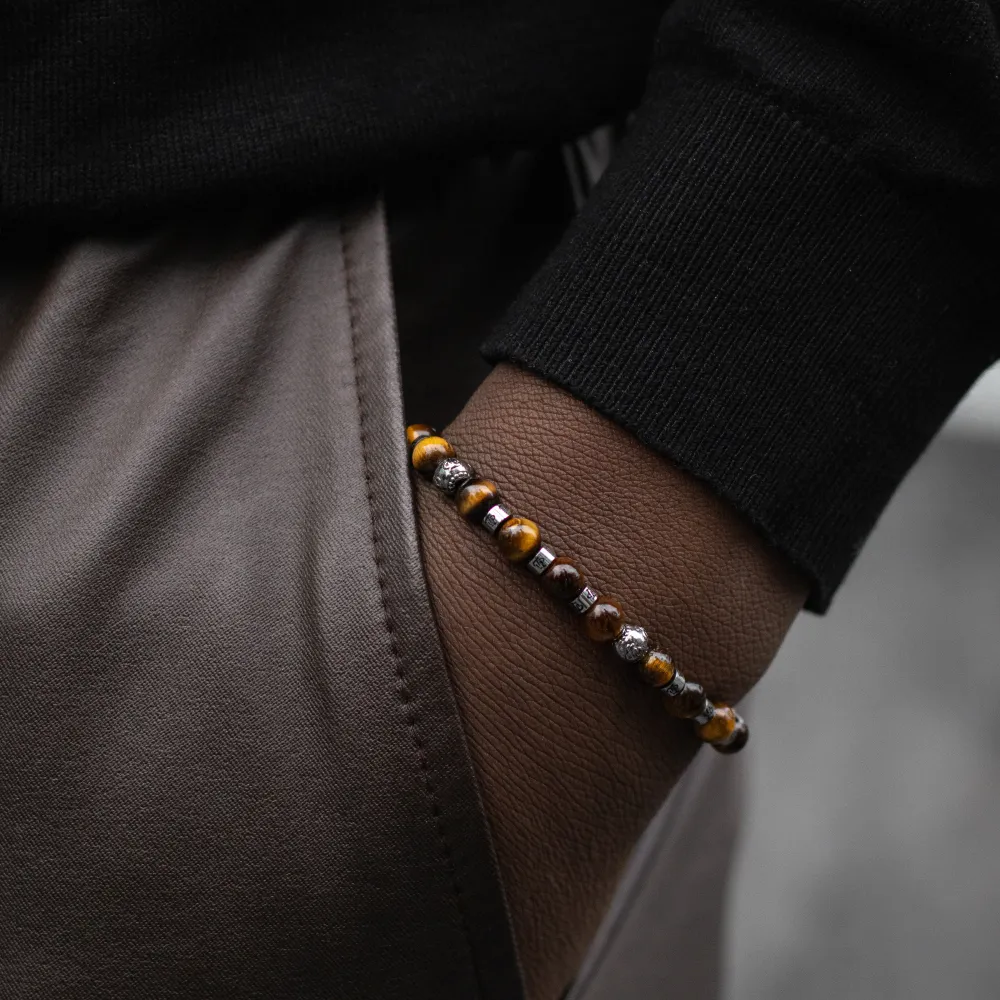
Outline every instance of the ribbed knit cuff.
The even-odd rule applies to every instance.
[[[932,218],[905,204],[887,185],[738,79],[680,70],[648,97],[626,145],[563,241],[483,349],[487,359],[518,362],[568,389],[711,486],[734,505],[811,581],[810,609],[824,610],[895,487],[988,360],[962,324],[959,285],[969,277],[969,262],[940,234]]]

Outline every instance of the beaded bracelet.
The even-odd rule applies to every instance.
[[[625,622],[621,604],[614,598],[601,595],[587,584],[584,574],[572,560],[556,554],[543,543],[537,523],[514,514],[503,501],[495,482],[479,478],[470,466],[457,458],[453,446],[428,425],[412,424],[405,431],[412,466],[445,494],[454,498],[459,514],[468,521],[479,524],[497,540],[501,552],[511,563],[524,566],[550,595],[564,602],[580,617],[585,633],[596,642],[612,642],[615,652],[625,661],[638,664],[639,676],[663,695],[665,710],[674,717],[693,720],[699,738],[724,754],[736,753],[746,745],[750,734],[746,722],[729,706],[709,700],[700,684],[686,680],[667,653],[651,649],[646,629]]]

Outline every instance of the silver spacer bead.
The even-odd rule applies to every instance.
[[[661,693],[669,697],[673,697],[679,695],[684,689],[686,685],[686,680],[679,670],[675,670],[674,676],[670,683],[659,689]]]
[[[459,488],[466,482],[475,477],[475,472],[469,465],[457,458],[446,458],[439,463],[432,477],[433,484],[449,496],[454,495]]]
[[[541,575],[552,563],[556,557],[554,553],[544,545],[538,551],[526,564],[528,569],[535,575]]]
[[[504,522],[514,515],[506,506],[501,503],[493,506],[487,511],[482,520],[481,524],[489,533],[495,535]]]
[[[616,653],[625,661],[634,662],[643,659],[649,651],[649,643],[647,631],[640,626],[626,624],[613,644]]]
[[[598,594],[593,588],[586,586],[570,603],[570,608],[577,613],[582,614],[589,610],[596,602],[598,598]]]
[[[705,705],[701,713],[695,717],[693,721],[699,726],[704,725],[710,721],[715,715],[715,708],[713,704],[706,699]]]

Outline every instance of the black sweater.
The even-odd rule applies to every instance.
[[[811,607],[823,609],[893,490],[973,379],[1000,353],[995,287],[1000,191],[1000,51],[993,9],[985,0],[677,0],[670,6],[648,0],[382,0],[346,5],[250,0],[8,0],[0,9],[0,226],[83,225],[283,192],[289,199],[318,196],[415,159],[533,145],[580,133],[639,104],[630,136],[593,198],[485,348],[489,358],[517,360],[571,390],[728,497],[811,578]]]

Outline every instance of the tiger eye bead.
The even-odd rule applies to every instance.
[[[556,558],[540,579],[543,588],[552,596],[560,600],[571,601],[581,592],[586,585],[586,579],[583,573],[569,558],[561,556]]]
[[[707,701],[703,686],[689,681],[677,695],[664,697],[664,705],[667,712],[674,717],[684,719],[691,719],[701,714]]]
[[[619,635],[625,623],[621,606],[616,599],[608,597],[602,595],[582,617],[584,632],[593,640],[599,642],[611,641]]]
[[[713,717],[706,723],[697,727],[698,736],[704,741],[710,743],[718,743],[726,740],[735,730],[737,719],[736,713],[731,707],[723,705],[716,705]]]
[[[651,651],[639,666],[639,674],[643,681],[655,687],[664,687],[673,680],[675,673],[675,668],[671,659],[667,654],[657,651]]]
[[[432,474],[440,462],[455,455],[454,449],[448,441],[438,436],[430,435],[420,439],[415,443],[411,455],[411,462],[414,468],[419,472],[426,475]]]
[[[483,479],[478,479],[466,484],[457,492],[455,500],[459,514],[468,521],[479,521],[488,509],[499,501],[500,497],[499,489],[496,483]]]
[[[722,742],[712,744],[713,748],[720,753],[725,754],[733,754],[738,752],[746,746],[749,738],[749,729],[747,724],[741,717],[737,716],[735,726],[731,735]]]
[[[406,439],[407,445],[411,450],[418,440],[437,434],[435,429],[429,425],[425,424],[411,424],[406,429]]]
[[[530,559],[540,547],[541,541],[540,529],[537,524],[529,519],[515,516],[507,519],[498,530],[497,537],[498,546],[505,557],[511,562],[517,564]]]

